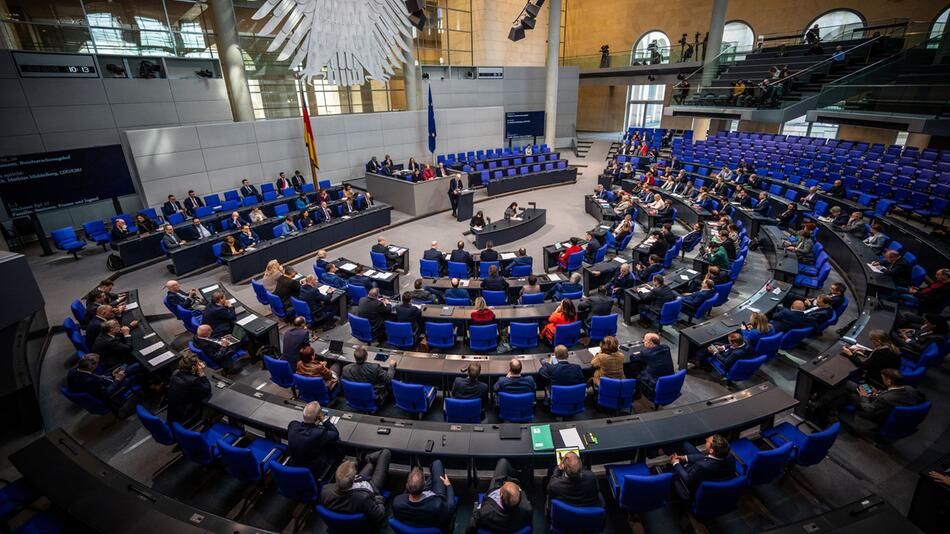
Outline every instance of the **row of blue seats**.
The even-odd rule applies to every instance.
[[[515,167],[513,166],[502,169],[498,169],[491,171],[481,171],[480,176],[483,184],[491,180],[495,180],[510,177],[526,175],[534,173],[538,173],[544,171],[551,171],[557,169],[563,169],[567,168],[567,160],[559,160],[555,163],[546,163],[542,165],[538,164],[531,165],[530,168],[526,166]]]
[[[553,162],[559,160],[559,153],[552,153],[548,154],[541,154],[534,156],[530,156],[514,157],[510,159],[494,160],[483,163],[475,163],[473,167],[470,163],[464,166],[462,171],[467,172],[487,170],[493,170],[497,168],[503,168],[511,166],[518,166],[523,164],[542,163],[546,161]]]
[[[875,153],[882,152],[893,155],[910,154],[915,156],[919,154],[922,159],[935,159],[939,156],[941,160],[950,160],[950,151],[934,149],[919,149],[918,147],[892,144],[885,149],[884,145],[880,143],[869,144],[869,143],[837,139],[829,139],[817,137],[787,135],[779,134],[761,134],[745,132],[719,132],[712,138],[706,141],[725,139],[734,140],[739,139],[748,140],[754,143],[759,142],[785,142],[789,144],[796,144],[835,147],[844,147],[849,148],[853,147]]]
[[[437,163],[451,164],[458,162],[476,162],[484,160],[521,155],[525,154],[526,147],[514,147],[510,148],[501,148],[444,154],[437,155]],[[532,154],[542,154],[551,152],[550,148],[545,144],[540,145],[532,145]]]

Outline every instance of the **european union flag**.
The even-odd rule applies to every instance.
[[[428,95],[428,147],[431,153],[434,153],[436,149],[436,139],[437,135],[436,130],[436,124],[433,105],[431,87],[430,85]]]

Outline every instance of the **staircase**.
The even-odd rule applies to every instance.
[[[578,138],[576,142],[575,149],[575,156],[580,159],[585,159],[587,156],[594,141],[592,140],[582,139]]]

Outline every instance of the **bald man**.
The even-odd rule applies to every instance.
[[[339,451],[337,447],[339,440],[339,433],[337,429],[329,419],[325,418],[319,402],[313,401],[305,406],[302,415],[302,421],[291,421],[288,426],[288,450],[291,465],[310,469],[315,481],[320,481],[324,479],[326,474],[339,457]]]
[[[674,374],[674,369],[670,350],[668,346],[661,344],[661,339],[659,335],[651,332],[644,335],[643,340],[644,349],[630,356],[630,363],[639,363],[642,367],[638,377],[638,384],[651,390],[655,387],[657,380],[662,377]]]
[[[231,346],[229,341],[225,339],[217,339],[212,337],[213,331],[211,326],[207,324],[202,324],[198,328],[194,337],[192,343],[209,358],[222,367],[226,373],[230,373],[236,370],[236,361],[232,356],[237,348]]]
[[[488,492],[482,502],[473,510],[470,531],[474,531],[479,529],[496,532],[515,532],[532,524],[532,508],[528,498],[523,493],[514,475],[515,471],[506,458],[500,458],[496,465]]]
[[[585,469],[578,455],[573,452],[567,452],[552,475],[547,488],[547,506],[550,507],[550,499],[557,499],[571,506],[580,507],[601,507],[605,506],[603,497],[600,492],[596,476],[589,470]]]
[[[772,316],[771,322],[776,332],[784,332],[813,325],[804,312],[805,308],[805,303],[801,300],[795,300],[789,308],[778,307]]]
[[[422,259],[438,262],[440,274],[444,276],[446,273],[446,261],[443,252],[439,250],[439,245],[437,241],[432,241],[430,244],[430,248],[425,250],[423,253]]]
[[[386,261],[386,270],[393,270],[399,261],[400,255],[390,250],[386,240],[381,237],[377,239],[377,244],[372,246],[371,251],[378,253],[383,255]]]
[[[166,293],[166,299],[169,305],[174,309],[176,305],[188,310],[201,310],[205,307],[201,303],[202,299],[198,293],[196,288],[192,288],[186,293],[181,290],[179,282],[175,280],[170,280],[165,283]]]

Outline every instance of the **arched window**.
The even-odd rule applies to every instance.
[[[827,12],[818,17],[808,24],[804,31],[806,31],[817,24],[819,27],[819,34],[822,40],[828,42],[842,40],[846,40],[863,37],[863,33],[853,31],[857,28],[863,27],[865,22],[864,18],[860,13],[850,10],[839,9]]]
[[[730,45],[735,45],[737,51],[748,51],[752,49],[755,39],[754,33],[751,27],[747,24],[741,21],[733,21],[725,24],[723,32],[722,41],[723,46]]]
[[[948,20],[948,16],[950,16],[950,8],[947,8],[936,18],[933,24],[930,34],[930,39],[934,39],[938,37],[943,34],[946,29],[947,24]]]
[[[646,33],[637,41],[633,49],[631,60],[631,64],[646,64],[669,63],[670,41],[666,34],[660,31],[654,30]],[[651,47],[654,42],[656,44]]]

